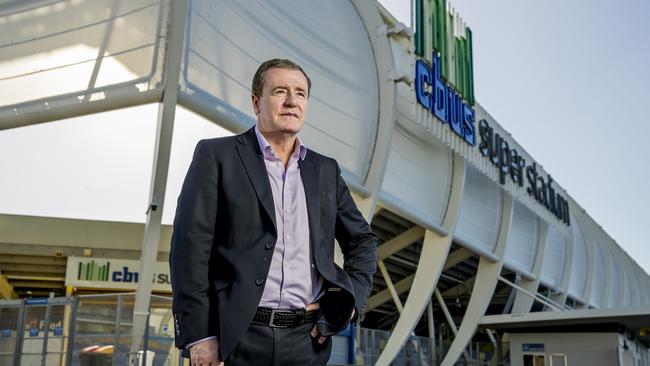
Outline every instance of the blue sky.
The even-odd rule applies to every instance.
[[[587,212],[646,272],[650,273],[650,217],[648,213],[650,206],[650,145],[646,142],[650,131],[647,108],[650,104],[650,21],[650,2],[643,0],[606,1],[602,0],[540,1],[503,0],[495,1],[448,0],[473,31],[475,87],[476,99],[554,178]],[[380,0],[382,4],[399,20],[410,26],[410,0]]]

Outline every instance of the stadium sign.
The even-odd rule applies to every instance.
[[[463,24],[462,19],[452,11],[447,10],[446,0],[416,0],[415,4],[416,12],[415,53],[420,56],[415,65],[415,92],[418,103],[428,110],[444,123],[448,124],[453,131],[473,147],[476,143],[473,72],[472,49],[472,34],[470,29]]]
[[[508,143],[499,133],[495,133],[493,129],[485,119],[481,119],[479,123],[479,130],[480,142],[478,147],[481,154],[487,158],[498,170],[500,184],[506,184],[506,177],[509,176],[511,181],[520,187],[524,187],[524,174],[529,185],[525,191],[559,220],[570,227],[570,218],[568,201],[559,193],[555,189],[553,186],[554,181],[550,175],[545,176],[538,171],[536,162],[527,165],[525,158],[519,154],[517,150],[511,147]]]
[[[82,288],[95,288],[129,290],[135,290],[140,279],[138,270],[140,266],[140,261],[136,260],[112,259],[89,257],[68,257],[65,286],[72,286]],[[167,262],[157,262],[152,280],[154,291],[171,292],[169,266]]]
[[[415,52],[418,57],[415,63],[415,92],[417,102],[444,123],[448,124],[450,129],[467,143],[473,146],[477,144],[477,135],[474,91],[473,68],[472,33],[453,9],[447,6],[446,0],[415,0]],[[528,181],[526,192],[559,220],[570,226],[569,204],[567,200],[554,189],[552,176],[544,176],[537,168],[536,162],[526,166],[526,160],[497,133],[489,125],[484,119],[479,122],[478,133],[481,139],[479,151],[497,167],[500,183],[505,184],[508,175],[513,183],[521,187]]]

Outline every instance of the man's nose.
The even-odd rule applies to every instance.
[[[285,105],[290,106],[297,106],[297,95],[294,93],[290,93],[292,92],[288,93],[286,98],[285,101]]]

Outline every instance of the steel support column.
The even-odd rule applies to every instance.
[[[435,340],[435,322],[433,308],[433,302],[431,299],[427,305],[427,322],[430,347],[431,357],[432,360],[436,360],[437,356]]]
[[[98,75],[109,43],[113,32],[116,18],[116,14],[118,14],[118,10],[121,4],[121,0],[114,0],[111,9],[111,13],[106,24],[106,30],[104,33],[103,38],[100,44],[95,62],[88,85],[86,89],[89,91],[93,90],[95,88]],[[84,102],[88,102],[90,100],[91,94],[87,92],[83,99]]]
[[[458,328],[454,321],[452,316],[447,307],[443,297],[439,290],[436,288],[434,292],[437,300],[453,334],[457,336],[458,332]],[[464,349],[463,351],[464,357],[467,362],[471,361],[469,355]]]
[[[500,260],[493,262],[482,256],[480,259],[471,296],[464,316],[457,334],[452,343],[441,365],[454,365],[471,340],[477,328],[478,322],[485,312],[490,303],[502,269],[504,256],[509,234],[511,229],[513,210],[513,198],[507,193],[503,191],[502,198],[503,202],[502,207],[499,231],[495,252]]]
[[[392,298],[392,296],[389,289],[387,288],[381,291],[370,297],[367,303],[366,307],[366,311],[372,310],[378,307]],[[394,284],[395,289],[398,294],[400,294],[406,291],[411,288],[414,279],[414,275],[409,275],[403,279],[398,282]]]
[[[388,272],[383,261],[384,260],[379,259],[377,264],[380,271],[383,277],[395,305],[399,313],[402,313],[403,309],[403,306],[396,290]]]
[[[44,332],[42,345],[41,362],[41,366],[46,366],[47,355],[48,351],[49,329],[50,322],[51,318],[52,306],[53,306],[51,302],[52,297],[50,297],[47,302],[44,323]]]
[[[474,254],[465,248],[461,248],[448,255],[444,266],[443,271],[455,266],[473,255]],[[388,289],[384,289],[369,298],[366,308],[366,311],[373,310],[392,298]],[[415,275],[413,274],[404,278],[395,284],[395,289],[399,295],[400,294],[410,289]]]
[[[179,80],[183,50],[183,43],[187,13],[187,0],[171,1],[171,8],[169,16],[169,26],[164,65],[164,89],[162,102],[159,107],[155,146],[153,158],[153,167],[149,198],[150,205],[147,213],[142,246],[140,269],[140,280],[137,286],[133,317],[132,341],[130,351],[130,362],[133,362],[142,346],[149,315],[150,298],[153,284],[151,280],[154,274],[154,269],[157,258],[160,238],[161,224],[169,163],[176,105],[177,106]]]
[[[452,243],[453,235],[444,236],[426,229],[418,265],[410,292],[403,310],[389,339],[376,364],[377,365],[389,365],[399,352],[414,329],[429,302],[443,268]],[[465,179],[465,160],[454,152],[453,157],[453,171],[449,201],[446,214],[442,225],[449,233],[453,233],[457,222]]]
[[[117,294],[115,314],[115,332],[113,340],[113,346],[114,344],[112,359],[112,364],[117,366],[118,362],[118,356],[117,347],[120,343],[121,331],[121,325],[123,301],[124,294]]]

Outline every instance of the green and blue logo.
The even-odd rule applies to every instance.
[[[89,261],[91,262],[79,262],[78,267],[78,271],[77,280],[94,281],[109,281],[110,262],[108,260],[102,264],[100,264],[94,260]]]
[[[416,19],[415,52],[421,58],[416,61],[415,89],[418,103],[430,111],[444,123],[448,123],[453,131],[471,145],[476,145],[475,112],[473,107],[475,103],[474,92],[472,50],[472,34],[470,29],[464,25],[462,20],[452,9],[448,9],[446,0],[415,0]]]

